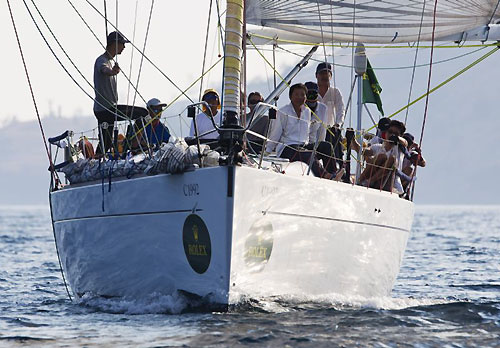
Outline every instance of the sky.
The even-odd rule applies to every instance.
[[[430,95],[422,149],[429,165],[418,173],[416,203],[455,204],[498,204],[499,189],[489,177],[500,171],[500,161],[495,132],[500,126],[498,107],[499,53],[497,53]],[[3,102],[0,112],[0,145],[9,151],[0,173],[7,181],[16,183],[0,196],[0,204],[28,204],[46,203],[46,161],[30,93],[26,81],[6,2],[0,2],[0,26],[3,50],[0,71],[3,80],[1,93]],[[69,128],[93,128],[92,101],[68,76],[53,57],[32,22],[22,1],[10,1],[39,110],[50,137]],[[185,0],[172,6],[170,1],[156,0],[154,4],[145,52],[148,57],[173,81],[183,90],[201,75],[209,5],[209,1]],[[83,75],[92,83],[93,62],[103,51],[102,47],[66,0],[41,1],[36,4],[52,30]],[[367,53],[383,89],[382,98],[387,116],[406,104],[409,92],[415,48],[368,48]],[[181,92],[147,62],[143,62],[139,81],[137,77],[142,57],[128,45],[118,60],[122,69],[138,87],[141,96],[136,96],[135,105],[143,105],[143,101],[155,96],[170,104]],[[107,1],[110,20],[115,24],[118,13],[118,28],[139,47],[143,49],[151,2],[144,0],[120,0],[117,12],[114,1]],[[431,86],[437,85],[490,50],[464,47],[435,49]],[[247,66],[248,78],[247,91],[260,90],[265,95],[272,90],[272,70],[253,49],[249,49]],[[335,48],[335,82],[347,103],[351,82],[351,69],[342,66],[351,63],[351,48]],[[429,49],[419,49],[416,69],[412,95],[414,99],[426,91],[428,76]],[[83,0],[70,0],[103,43],[105,38],[104,19]],[[218,38],[216,8],[212,12],[206,63],[207,68],[217,61],[221,46]],[[419,140],[422,127],[424,100],[411,107],[406,120],[409,129]],[[280,74],[285,75],[300,58],[279,48],[276,57],[276,67]],[[324,50],[320,47],[310,63],[293,82],[313,81],[316,62],[324,59]],[[87,92],[92,95],[92,89],[71,65],[54,41],[49,39],[64,65]],[[121,75],[118,81],[119,103],[133,103],[135,93]],[[221,63],[205,76],[202,88],[212,87],[221,90]],[[187,126],[184,117],[171,119],[170,128],[179,135],[186,134]],[[182,112],[187,104],[186,98],[181,98],[163,114],[174,116]],[[310,47],[282,46],[298,55],[306,53]],[[201,84],[197,83],[187,93],[194,100],[198,99]],[[262,47],[265,57],[272,60],[271,47]],[[353,124],[356,115],[347,113],[346,124]],[[286,92],[279,100],[279,106],[288,103]],[[103,1],[91,1],[102,12]],[[371,121],[365,117],[363,128],[371,127]],[[331,61],[332,49],[326,48],[327,59]],[[405,121],[404,111],[395,118]],[[35,13],[31,0],[26,0],[31,10]],[[376,118],[376,108],[369,106]],[[44,24],[36,14],[38,25]],[[46,28],[41,29],[50,38]]]

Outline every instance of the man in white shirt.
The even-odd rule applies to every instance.
[[[216,125],[219,125],[221,117],[219,112],[220,106],[220,101],[219,94],[213,89],[207,89],[203,94],[202,101],[205,101],[209,106],[209,108],[203,106],[203,112],[199,113],[192,121],[189,135],[192,137],[195,136],[195,131],[194,122],[196,122],[197,130],[200,140],[202,140],[202,143],[214,143],[218,139],[219,135],[213,126],[212,118]],[[208,134],[203,134],[208,132]]]
[[[339,164],[342,162],[343,154],[342,148],[340,144],[341,132],[345,117],[344,103],[340,90],[334,86],[331,86],[331,82],[333,75],[332,65],[326,62],[321,62],[316,69],[316,77],[319,90],[318,100],[327,106],[327,120],[328,130],[326,133],[325,141],[330,142],[334,147],[335,156]]]
[[[334,157],[333,147],[331,143],[325,141],[327,125],[327,109],[326,105],[318,101],[318,85],[313,82],[306,82],[305,85],[307,87],[306,104],[311,112],[311,119],[308,144],[304,147],[307,149],[312,151],[315,147],[319,158],[324,155],[323,164],[327,170],[327,171],[332,173],[337,171],[337,162]]]
[[[266,152],[271,152],[276,148],[277,155],[283,158],[288,158],[291,162],[300,161],[309,164],[313,152],[304,149],[308,143],[311,117],[311,111],[305,106],[307,89],[304,84],[299,83],[290,87],[289,94],[291,103],[281,108],[277,114],[277,118],[273,121],[269,138],[266,147]],[[320,177],[331,178],[333,175],[324,169],[316,157],[312,163],[312,170],[315,175]]]
[[[309,136],[309,143],[314,143],[325,140],[327,124],[327,106],[323,103],[318,100],[319,96],[318,91],[318,85],[313,82],[306,82],[305,85],[307,88],[307,99],[306,104],[312,113],[311,118],[311,122]]]

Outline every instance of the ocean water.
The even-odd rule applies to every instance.
[[[182,296],[158,296],[135,301],[111,299],[86,298],[77,303],[69,302],[60,274],[47,207],[0,207],[0,347],[92,347],[96,346],[143,347],[194,346],[223,347],[243,346],[271,347],[500,347],[500,206],[417,206],[414,225],[400,273],[391,296],[386,298],[359,298],[332,294],[318,297],[243,299],[226,313],[203,313],[189,312],[189,303]]]

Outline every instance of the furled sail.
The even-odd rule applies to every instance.
[[[251,31],[258,35],[290,40],[313,43],[332,42],[356,42],[379,43],[413,42],[418,40],[427,41],[431,40],[434,17],[434,6],[437,1],[435,39],[442,39],[497,22],[500,17],[500,0],[370,0],[246,0],[246,22],[260,27],[264,30]]]

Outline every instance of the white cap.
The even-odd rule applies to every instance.
[[[164,107],[168,105],[166,103],[162,103],[158,98],[152,98],[147,102],[147,106],[150,107],[151,107],[159,106]]]

